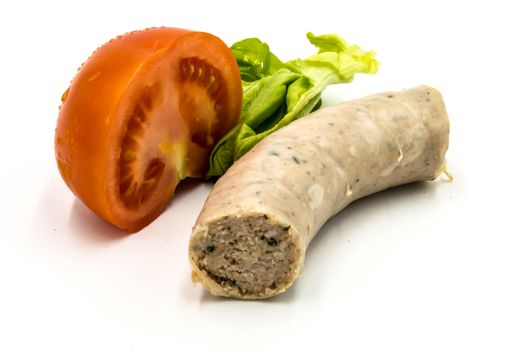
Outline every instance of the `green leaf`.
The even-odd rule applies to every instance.
[[[279,109],[282,105],[286,98],[289,85],[301,76],[286,69],[280,69],[273,74],[251,83],[252,86],[247,86],[246,89],[251,89],[250,93],[244,94],[241,121],[247,124],[252,128],[256,128]]]
[[[217,176],[221,176],[231,166],[233,162],[232,160],[237,158],[234,157],[237,138],[240,129],[243,124],[238,124],[233,128],[217,143],[212,151],[210,158],[210,166],[206,176],[208,178]]]
[[[272,74],[284,66],[284,65],[275,55],[271,53],[267,44],[262,42],[256,38],[247,38],[232,45],[231,49],[237,61],[240,71],[242,80],[248,82],[257,80]]]
[[[242,111],[239,124],[223,137],[215,147],[210,157],[210,167],[207,177],[220,176],[238,159],[252,148],[260,140],[281,128],[319,108],[321,101],[321,93],[328,85],[352,82],[356,73],[375,74],[380,64],[375,58],[375,51],[363,51],[359,46],[349,44],[342,38],[334,34],[316,36],[311,33],[307,33],[308,40],[319,49],[317,53],[302,60],[296,59],[283,63],[271,52],[267,44],[255,38],[246,39],[236,43],[231,47],[238,64],[243,82],[243,98]]]

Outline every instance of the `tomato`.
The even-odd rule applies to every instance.
[[[169,202],[178,183],[186,177],[202,177],[207,169],[210,152],[214,145],[239,119],[242,94],[240,74],[234,56],[220,39],[210,34],[175,28],[152,28],[119,36],[97,49],[80,68],[69,89],[64,93],[55,133],[55,154],[59,170],[65,182],[74,194],[88,207],[108,222],[129,232],[137,232],[160,215]]]

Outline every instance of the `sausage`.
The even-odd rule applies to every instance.
[[[195,224],[190,238],[189,251],[193,281],[201,283],[214,295],[247,299],[267,298],[283,292],[296,280],[303,266],[306,250],[310,242],[325,222],[353,201],[383,189],[417,181],[433,180],[444,170],[445,156],[449,140],[449,121],[441,94],[435,89],[426,85],[397,92],[385,92],[320,110],[296,121],[265,138],[233,165],[215,184]]]

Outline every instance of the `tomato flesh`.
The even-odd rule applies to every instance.
[[[155,28],[130,33],[112,40],[97,50],[81,68],[64,97],[58,120],[55,138],[56,158],[61,175],[73,193],[91,209],[107,221],[130,232],[138,231],[155,219],[168,204],[178,183],[186,177],[201,177],[206,173],[210,152],[214,145],[238,120],[241,106],[241,82],[236,62],[228,47],[219,39],[209,34],[173,28]]]

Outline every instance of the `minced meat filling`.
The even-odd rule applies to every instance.
[[[296,266],[298,250],[289,234],[289,227],[282,226],[274,222],[264,215],[253,215],[255,216],[224,217],[208,225],[208,234],[197,242],[193,249],[197,256],[197,266],[224,288],[238,291],[242,295],[263,295],[289,282]]]

